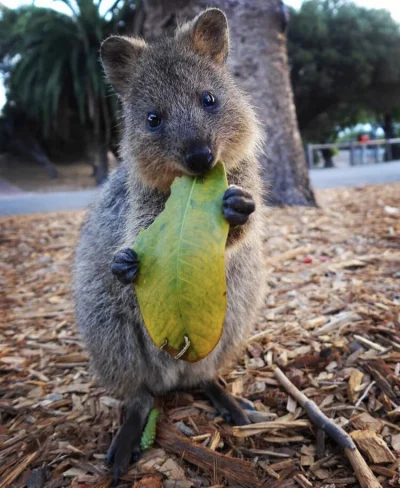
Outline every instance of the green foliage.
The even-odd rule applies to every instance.
[[[116,2],[104,16],[99,13],[100,2],[93,0],[62,0],[70,9],[72,15],[67,15],[48,8],[40,8],[33,5],[21,7],[15,10],[0,6],[0,65],[6,76],[9,103],[23,108],[28,117],[36,121],[41,127],[45,136],[50,137],[55,131],[68,139],[71,129],[70,124],[79,124],[102,144],[110,142],[112,127],[115,123],[116,99],[108,94],[101,65],[99,59],[99,47],[102,40],[111,34],[118,32],[125,19],[129,19],[135,2],[123,0]]]
[[[381,115],[400,105],[400,53],[400,28],[386,10],[368,10],[345,0],[307,0],[298,12],[292,11],[288,39],[288,49],[291,68],[291,75],[300,129],[307,140],[317,141],[334,139],[340,129],[364,120],[373,113]]]
[[[222,213],[222,197],[228,185],[223,164],[219,162],[213,169],[203,176],[194,177],[184,176],[176,179],[171,187],[171,195],[166,204],[165,209],[147,229],[140,232],[135,244],[135,250],[139,256],[140,266],[139,276],[134,283],[140,309],[148,332],[154,343],[175,357],[183,350],[189,338],[190,344],[181,359],[195,362],[207,356],[217,344],[221,336],[226,309],[225,249],[229,226]]]
[[[160,411],[156,408],[155,408],[150,411],[141,439],[141,444],[140,446],[142,451],[150,449],[153,445],[155,440],[156,434],[156,426]]]

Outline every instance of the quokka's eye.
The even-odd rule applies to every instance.
[[[205,91],[202,95],[202,102],[203,106],[206,110],[210,110],[214,109],[217,105],[217,100],[215,96],[210,92],[209,91]]]
[[[147,118],[147,125],[150,130],[156,130],[161,124],[162,120],[160,116],[155,113],[151,112],[149,112]]]

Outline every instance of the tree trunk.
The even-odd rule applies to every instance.
[[[298,128],[288,67],[286,44],[286,36],[283,32],[285,22],[282,2],[278,0],[216,0],[212,1],[196,0],[153,0],[148,3],[144,33],[145,37],[151,40],[166,32],[171,34],[178,21],[191,18],[207,7],[214,6],[223,9],[228,16],[232,43],[229,63],[238,84],[251,95],[254,104],[265,127],[266,135],[265,154],[262,158],[262,167],[266,190],[266,199],[270,204],[315,205],[315,200],[308,176],[308,171],[301,139]]]

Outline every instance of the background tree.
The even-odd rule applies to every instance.
[[[291,19],[288,35],[288,48],[295,102],[300,129],[305,140],[312,142],[327,142],[336,138],[338,131],[344,127],[360,122],[367,113],[370,119],[379,119],[387,137],[393,137],[393,115],[400,104],[400,65],[397,61],[400,57],[400,28],[386,10],[371,10],[360,7],[351,2],[340,0],[309,0],[304,3],[299,11],[291,11]]]
[[[2,7],[0,26],[0,58],[8,89],[8,113],[18,114],[18,125],[21,125],[21,112],[26,119],[35,121],[40,128],[40,139],[57,141],[59,146],[63,141],[85,149],[96,170],[96,180],[100,183],[107,175],[108,160],[107,153],[116,135],[116,98],[108,92],[98,54],[101,41],[112,34],[135,31],[135,1],[118,1],[102,16],[99,10],[100,3],[89,0],[63,1],[71,10],[70,16],[48,8],[38,8],[32,5],[15,10]]]
[[[316,203],[309,181],[302,143],[298,129],[287,63],[286,42],[286,11],[280,0],[254,0],[250,3],[243,0],[216,0],[212,1],[194,0],[154,0],[147,3],[145,30],[145,38],[152,39],[166,32],[171,34],[178,20],[191,18],[204,8],[214,6],[222,8],[228,16],[231,32],[232,47],[229,61],[237,81],[251,96],[260,118],[264,124],[266,135],[265,154],[262,158],[263,174],[268,201],[273,204],[307,205]]]
[[[103,180],[107,172],[107,150],[115,148],[118,139],[117,102],[106,87],[98,55],[99,45],[103,39],[113,33],[142,35],[150,40],[164,33],[171,33],[180,19],[191,18],[210,3],[203,0],[154,0],[150,3],[139,0],[117,0],[106,13],[101,14],[99,0],[62,0],[71,10],[70,16],[32,5],[13,10],[0,6],[0,70],[5,74],[8,93],[6,117],[0,124],[0,140],[13,142],[7,146],[29,155],[48,168],[49,174],[56,174],[42,146],[52,153],[59,152],[85,151],[85,157],[93,162],[98,183]],[[340,129],[367,119],[379,121],[387,137],[395,136],[394,122],[400,116],[400,64],[394,61],[400,58],[400,29],[386,11],[364,9],[346,0],[308,0],[298,12],[292,10],[289,35],[290,78],[294,88],[294,97],[300,129],[306,142],[334,141]],[[287,66],[286,40],[287,12],[281,0],[255,0],[250,4],[244,0],[214,0],[211,4],[224,9],[229,17],[232,36],[231,66],[238,83],[251,95],[266,132],[265,154],[262,161],[269,203],[314,204],[314,198],[309,182],[302,144],[299,134]],[[328,165],[332,163],[329,151],[324,155]]]
[[[107,98],[101,67],[98,61],[98,48],[102,39],[112,33],[121,32],[120,23],[124,19],[126,32],[140,34],[144,8],[136,8],[127,25],[126,16],[132,11],[130,2],[123,2],[123,9],[119,9],[120,2],[116,2],[105,16],[99,14],[99,4],[91,0],[63,0],[71,9],[70,16],[47,9],[41,9],[31,6],[16,12],[6,12],[8,17],[16,15],[15,27],[6,36],[5,48],[0,48],[3,64],[8,62],[12,68],[8,83],[14,104],[25,108],[27,115],[37,121],[43,129],[43,138],[58,134],[72,140],[73,129],[83,140],[81,146],[92,147],[96,155],[97,180],[101,182],[106,173],[108,148],[111,142],[112,128],[115,124],[113,98]],[[280,0],[259,0],[250,6],[244,1],[223,0],[212,3],[226,10],[229,17],[233,41],[231,65],[238,82],[251,94],[260,117],[265,126],[267,143],[263,163],[263,175],[268,191],[269,203],[314,204],[315,200],[311,189],[302,145],[297,125],[287,65],[286,40],[286,10]],[[205,1],[156,0],[146,3],[145,36],[150,38],[174,28],[179,17],[191,18],[210,3]]]

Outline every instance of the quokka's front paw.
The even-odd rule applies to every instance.
[[[129,248],[126,248],[116,253],[113,258],[111,265],[111,271],[121,283],[126,285],[132,283],[135,279],[137,275],[139,268],[139,262],[138,257],[135,251]]]
[[[230,225],[235,226],[246,224],[251,213],[253,213],[255,209],[255,203],[250,193],[240,187],[233,185],[231,185],[226,191],[223,198],[223,212],[226,219]]]

